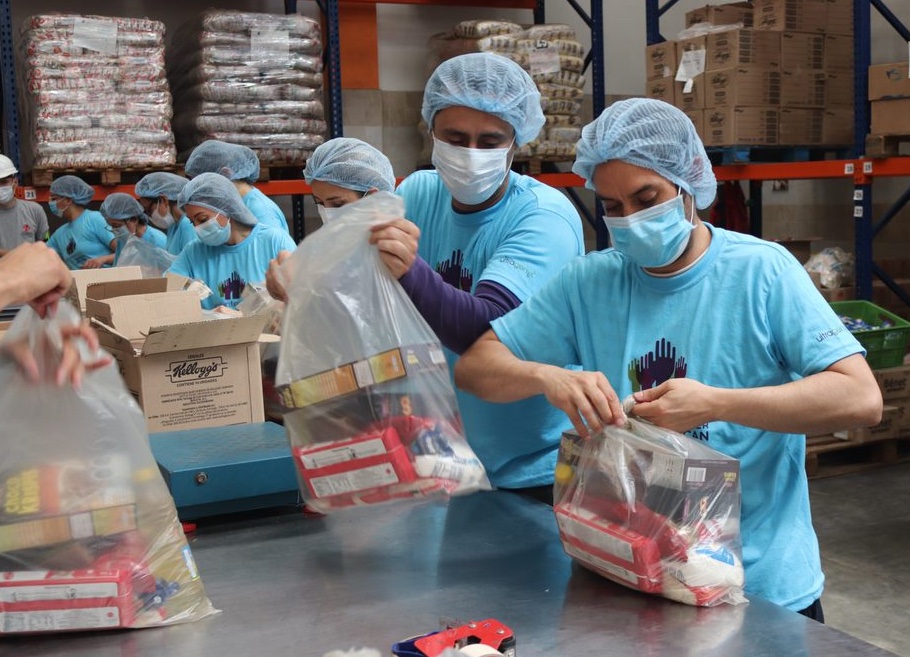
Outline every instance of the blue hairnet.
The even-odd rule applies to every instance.
[[[231,180],[238,180],[252,183],[259,179],[260,163],[258,157],[254,151],[248,147],[216,140],[209,140],[197,145],[190,155],[186,163],[185,168],[187,175],[194,177],[202,173],[211,172],[218,173]]]
[[[92,199],[94,195],[94,188],[75,175],[65,175],[53,181],[50,187],[50,193],[57,196],[71,199],[76,204],[82,206],[87,205]]]
[[[372,146],[358,139],[341,137],[329,140],[317,147],[306,163],[303,176],[309,185],[315,180],[326,182],[347,189],[364,192],[374,189],[391,192],[395,190],[395,179],[391,163],[385,155]]]
[[[249,226],[255,225],[258,219],[246,208],[239,193],[232,183],[225,177],[216,173],[206,172],[198,175],[188,182],[180,193],[177,202],[181,210],[188,204],[204,207],[230,219]]]
[[[710,161],[693,123],[682,111],[667,103],[654,99],[635,98],[616,102],[602,112],[596,120],[584,127],[576,148],[576,158],[572,171],[586,179],[586,187],[593,190],[592,177],[596,166],[607,161],[618,160],[651,170],[677,185],[694,197],[696,206],[701,210],[710,206],[716,195],[717,184]]]
[[[180,192],[188,182],[187,178],[168,172],[153,172],[140,179],[136,184],[134,190],[136,195],[141,198],[156,199],[164,195],[169,201],[176,201]]]
[[[515,131],[516,145],[524,145],[537,137],[545,121],[541,106],[541,96],[530,75],[515,62],[502,56],[486,52],[461,55],[445,61],[438,66],[427,83],[423,97],[422,118],[432,128],[434,115],[442,109],[454,106],[464,106],[491,114],[510,124]]]
[[[99,209],[100,212],[105,219],[124,220],[138,218],[143,223],[147,223],[148,220],[142,207],[137,200],[128,194],[119,192],[108,195],[102,203]]]

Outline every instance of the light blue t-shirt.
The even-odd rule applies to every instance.
[[[203,281],[214,293],[203,302],[203,307],[209,309],[222,305],[234,308],[239,304],[242,292],[247,282],[263,282],[270,262],[282,250],[294,250],[296,245],[289,235],[281,230],[257,224],[246,238],[240,244],[211,247],[198,240],[185,247],[169,271],[186,277]]]
[[[49,239],[48,244],[63,260],[70,270],[80,270],[85,262],[91,259],[112,254],[110,243],[115,239],[102,215],[96,211],[85,209],[82,214],[73,221],[65,223],[58,228]]]
[[[580,362],[585,370],[603,372],[621,400],[638,390],[654,387],[670,378],[687,377],[719,388],[746,388],[781,385],[821,371],[849,355],[865,352],[817,291],[801,265],[782,247],[753,237],[709,226],[713,237],[707,253],[692,269],[671,278],[652,277],[612,249],[591,254],[573,263],[527,303],[492,323],[496,335],[519,358],[547,363]],[[687,432],[716,450],[740,460],[742,496],[741,532],[747,592],[797,611],[807,607],[821,595],[823,582],[817,538],[812,527],[805,464],[805,436],[776,433],[723,422],[713,422]]]
[[[405,199],[406,217],[420,228],[419,254],[445,281],[459,289],[473,293],[481,280],[495,282],[511,291],[523,303],[570,261],[584,252],[581,221],[575,208],[562,193],[529,177],[510,172],[509,186],[503,198],[494,206],[481,212],[462,214],[451,208],[452,198],[435,171],[420,171],[409,176],[396,190]],[[492,484],[501,488],[517,488],[552,484],[559,439],[563,431],[571,426],[566,416],[540,397],[509,404],[492,404],[456,389],[457,399],[469,443],[483,463]],[[446,349],[450,369],[458,356]]]
[[[173,255],[179,255],[187,244],[199,239],[192,224],[186,215],[182,215],[176,222],[169,227],[166,237],[166,250]]]
[[[257,188],[253,187],[247,194],[242,197],[244,204],[257,219],[257,220],[265,225],[282,229],[286,232],[289,232],[287,221],[283,213],[278,205]]]
[[[167,238],[164,232],[151,225],[148,225],[142,237],[142,240],[158,248],[166,249]]]

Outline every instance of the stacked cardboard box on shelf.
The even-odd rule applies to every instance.
[[[910,135],[910,74],[908,74],[908,63],[904,61],[898,63],[874,65],[869,68],[868,83],[868,97],[871,102],[871,133],[878,135]]]
[[[853,75],[852,2],[848,0],[757,0],[753,2],[701,7],[686,14],[686,27],[702,25],[706,34],[676,41],[675,53],[670,42],[648,46],[646,51],[648,81],[645,95],[671,102],[691,117],[707,146],[773,145],[794,146],[845,145],[853,142]],[[690,80],[674,81],[682,63],[689,65],[698,50],[705,50],[703,71],[690,71]],[[710,29],[727,25],[730,29]]]

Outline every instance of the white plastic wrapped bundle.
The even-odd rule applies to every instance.
[[[164,67],[164,25],[156,20],[61,14],[30,16],[20,27],[19,52],[19,76],[25,125],[23,153],[26,169],[158,167],[173,165],[177,159],[170,122],[172,116],[171,97]]]
[[[536,140],[518,150],[515,158],[519,160],[534,157],[569,161],[574,158],[577,130],[548,130],[549,127],[574,128],[582,124],[579,115],[585,80],[583,73],[584,69],[585,47],[576,40],[575,32],[569,25],[551,24],[534,25],[526,28],[503,21],[468,20],[456,25],[452,33],[436,35],[429,40],[432,53],[430,64],[431,70],[444,60],[469,52],[492,52],[511,59],[528,71],[540,90],[546,126]],[[428,155],[431,146],[427,141],[425,149]]]
[[[303,16],[208,10],[180,28],[172,43],[177,44],[168,51],[167,69],[180,121],[174,126],[179,151],[186,154],[196,145],[208,139],[220,139],[254,148],[262,164],[289,165],[303,164],[314,148],[324,141],[327,127],[324,120],[321,28],[318,23]]]

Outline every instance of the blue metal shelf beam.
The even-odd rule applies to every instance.
[[[0,86],[2,90],[3,105],[2,112],[2,141],[3,151],[13,162],[18,170],[20,167],[20,129],[18,117],[18,103],[15,76],[15,62],[13,42],[13,31],[11,13],[11,0],[0,0]]]

